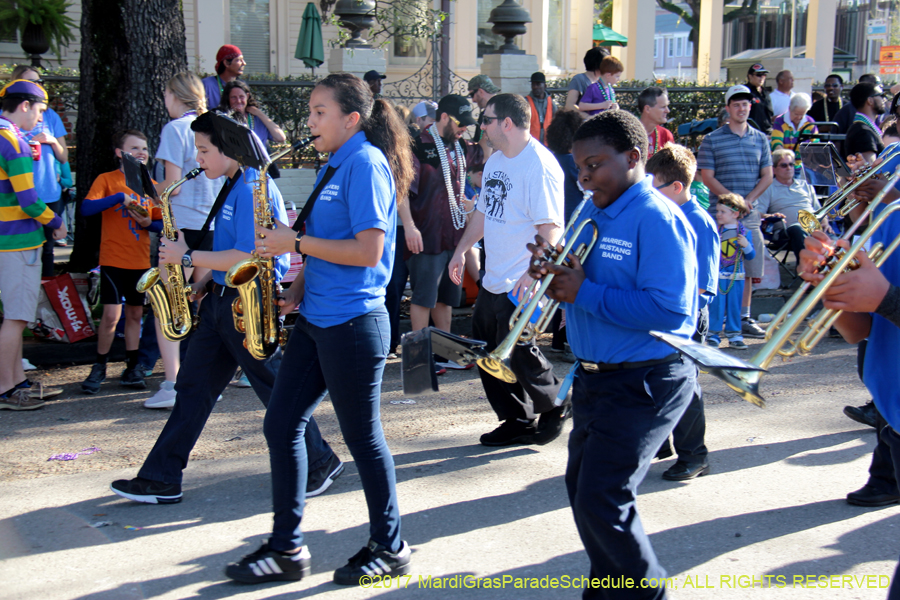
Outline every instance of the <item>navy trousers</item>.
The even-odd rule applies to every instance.
[[[189,350],[179,371],[175,386],[176,402],[167,422],[138,474],[142,478],[167,483],[180,483],[191,452],[217,402],[218,397],[229,383],[240,365],[263,405],[268,406],[276,375],[282,358],[280,349],[268,360],[260,361],[253,358],[243,345],[244,335],[235,330],[231,307],[234,297],[208,294],[201,303],[199,326],[193,334]],[[329,460],[333,452],[321,436],[313,420],[307,430],[306,445],[312,468],[320,468]]]
[[[637,488],[644,477],[657,450],[683,414],[696,386],[696,368],[689,361],[679,358],[671,362],[646,368],[630,369],[601,373],[587,373],[580,367],[575,378],[573,397],[573,429],[570,437],[566,484],[577,528],[591,563],[590,578],[631,578],[639,586],[642,578],[666,578],[666,572],[659,563],[641,523],[636,506]],[[635,589],[584,588],[583,598],[622,599],[634,600],[646,598],[658,600],[666,597],[664,587]]]
[[[382,305],[371,312],[335,326],[324,328],[311,324],[301,314],[285,351],[284,366],[278,374],[270,406],[265,418],[264,429],[270,452],[274,514],[272,535],[268,544],[275,550],[288,551],[303,545],[301,523],[304,511],[306,482],[313,460],[310,455],[308,468],[309,437],[315,427],[312,414],[328,391],[345,441],[357,465],[368,509],[370,538],[393,552],[400,550],[400,514],[397,500],[394,462],[385,439],[380,419],[381,386],[390,333],[387,311]]]

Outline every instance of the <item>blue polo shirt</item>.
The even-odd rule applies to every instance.
[[[230,191],[215,219],[215,230],[207,235],[213,235],[213,251],[222,251],[234,249],[249,253],[255,251],[255,224],[253,206],[253,185],[258,179],[258,171],[247,168]],[[267,183],[268,195],[271,200],[275,218],[284,223],[288,221],[282,196],[271,177]],[[276,281],[280,281],[290,266],[290,257],[288,253],[278,257],[275,262],[275,273]],[[225,285],[225,271],[212,270],[213,281],[221,285]]]
[[[34,163],[34,187],[41,201],[47,204],[57,202],[61,196],[62,187],[58,180],[56,168],[58,163],[52,148],[49,144],[41,144],[41,159]],[[23,132],[25,139],[30,142],[32,138],[42,133],[46,133],[55,138],[64,137],[68,134],[61,119],[53,109],[48,108],[44,113],[42,121],[32,130],[28,132]]]
[[[773,166],[768,139],[765,134],[751,127],[741,137],[732,132],[729,126],[725,125],[705,136],[699,150],[697,163],[698,169],[713,170],[718,181],[729,190],[744,197],[753,190],[759,181],[761,168]],[[710,213],[714,212],[717,198],[710,190]]]
[[[630,188],[604,210],[588,202],[581,213],[581,219],[595,219],[599,232],[598,240],[584,264],[586,276],[573,305],[567,305],[568,340],[577,358],[593,362],[615,363],[643,361],[661,358],[672,353],[672,347],[649,336],[649,330],[658,330],[689,339],[694,332],[698,307],[697,281],[696,234],[682,211],[652,187],[652,177],[648,177]],[[591,228],[586,228],[579,242],[588,242]]]
[[[304,268],[305,280],[305,293],[299,310],[310,323],[322,328],[338,325],[370,312],[384,304],[385,288],[390,279],[395,248],[396,191],[392,174],[386,157],[380,150],[368,142],[363,132],[358,132],[330,157],[327,167],[335,167],[336,171],[321,193],[306,223],[306,233],[312,237],[336,240],[352,239],[362,231],[375,228],[385,232],[384,246],[380,262],[373,268],[337,264],[312,256],[308,257]],[[326,169],[321,169],[317,182],[324,176]]]
[[[696,200],[692,197],[690,201],[682,205],[681,208],[692,227],[697,237],[696,252],[698,267],[698,289],[705,289],[706,293],[701,296],[698,309],[702,309],[710,303],[716,294],[719,268],[720,242],[717,225],[707,211],[702,208]]]
[[[878,173],[888,176],[893,173],[900,165],[900,153],[878,167]],[[884,148],[879,157],[886,157],[900,146],[900,142],[895,142]]]
[[[863,375],[863,381],[873,397],[877,408],[894,430],[900,432],[900,389],[897,385],[897,374],[900,370],[900,328],[878,314],[872,314],[872,324],[865,356]],[[894,214],[872,235],[871,244],[881,241],[887,246],[900,234],[900,215]],[[900,254],[895,252],[885,262],[880,269],[891,284],[900,286]]]

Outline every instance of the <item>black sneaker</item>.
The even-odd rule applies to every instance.
[[[411,551],[407,543],[403,540],[401,548],[396,554],[388,551],[382,546],[370,540],[369,544],[348,560],[348,564],[336,570],[333,579],[334,583],[341,585],[360,585],[360,578],[388,575],[392,576],[403,575],[409,572],[410,566]]]
[[[742,327],[741,332],[743,336],[755,339],[761,339],[765,338],[765,332],[758,324],[755,320],[750,317],[742,317]]]
[[[100,384],[106,379],[106,365],[97,363],[92,366],[89,376],[84,381],[81,386],[82,392],[90,394],[96,394],[100,389]]]
[[[121,375],[120,383],[124,386],[142,389],[146,389],[146,384],[144,380],[144,376],[139,367],[135,367],[133,368],[126,368]]]
[[[549,443],[556,439],[561,434],[565,420],[571,416],[571,402],[567,401],[560,406],[541,414],[533,440],[537,445],[544,445]]]
[[[111,491],[125,498],[138,502],[154,504],[168,504],[181,502],[182,498],[181,484],[167,484],[138,477],[130,480],[115,480],[110,486]]]
[[[264,543],[258,550],[243,557],[239,562],[230,564],[225,569],[225,575],[233,580],[244,583],[260,583],[272,581],[295,581],[309,575],[311,570],[311,556],[306,546],[301,547],[298,553],[290,555],[269,549],[268,543]]]
[[[344,463],[333,453],[329,461],[322,467],[315,471],[309,472],[307,481],[306,496],[308,498],[317,496],[325,492],[331,485],[334,481],[344,471]]]
[[[537,431],[533,421],[523,422],[516,419],[510,419],[501,423],[501,425],[494,430],[481,436],[480,443],[486,446],[504,446],[519,443],[533,443],[535,434]]]

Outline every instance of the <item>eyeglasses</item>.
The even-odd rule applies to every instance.
[[[482,119],[483,124],[487,126],[488,125],[489,125],[494,121],[498,119],[500,117],[495,116],[491,117],[485,115]]]
[[[775,166],[778,168],[783,168],[791,167],[795,166],[791,163],[779,163],[779,164]]]
[[[672,180],[658,186],[654,186],[656,190],[661,190],[668,187],[672,185],[676,182],[676,180]]]
[[[825,83],[823,87],[828,88],[840,88],[841,86],[841,84],[829,84]]]
[[[453,123],[458,127],[462,127],[462,126],[459,120],[451,115],[448,114],[448,116]]]

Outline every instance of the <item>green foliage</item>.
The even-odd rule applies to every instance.
[[[31,24],[40,26],[50,46],[50,50],[61,59],[61,53],[60,48],[69,44],[73,39],[73,29],[77,28],[77,24],[65,13],[71,5],[65,0],[0,0],[0,33],[7,37],[12,37],[17,30],[23,36],[26,27]]]
[[[77,110],[78,90],[79,85],[77,80],[71,80],[79,77],[78,70],[66,68],[46,69],[37,69],[44,79],[44,87],[48,94],[51,106],[57,111],[66,110]],[[16,65],[0,64],[0,79],[8,79]]]

